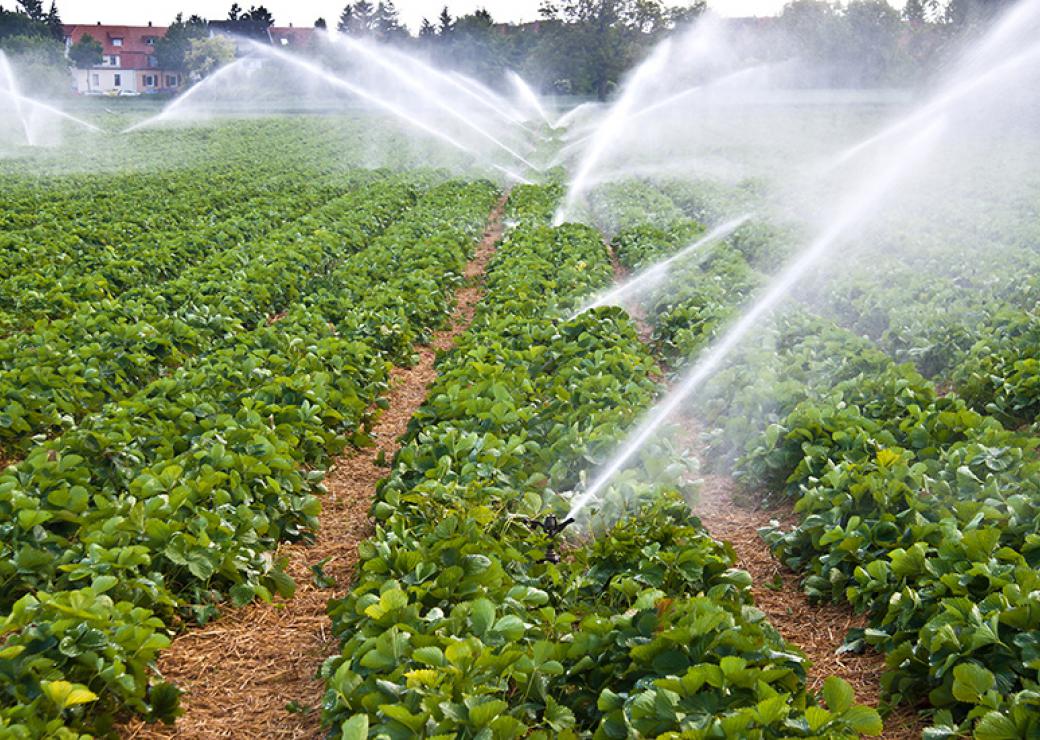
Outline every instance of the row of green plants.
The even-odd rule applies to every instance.
[[[862,336],[797,306],[787,311],[744,348],[742,357],[720,373],[699,410],[712,428],[710,454],[717,463],[728,461],[751,490],[785,491],[792,500],[800,523],[790,530],[775,525],[761,532],[780,560],[805,575],[803,585],[812,599],[847,603],[870,618],[870,627],[850,633],[846,650],[874,649],[885,655],[887,668],[881,683],[888,703],[927,703],[933,722],[927,737],[1025,738],[1040,732],[1037,636],[1040,632],[1036,568],[1040,563],[1040,463],[1036,453],[1040,440],[1027,433],[1037,411],[1032,373],[1034,318],[1021,308],[995,312],[991,304],[978,324],[987,328],[980,339],[962,344],[961,362],[943,366],[966,396],[942,392],[913,365],[892,360],[908,356],[896,349],[891,333]],[[866,299],[890,307],[909,286],[896,283],[880,296],[848,289],[854,310],[835,312],[838,320],[862,329],[870,316],[859,313]],[[712,309],[710,295],[693,299],[692,332],[706,341],[697,310]],[[693,285],[714,277],[710,259],[701,272],[681,277]],[[926,372],[937,372],[936,357],[924,352],[916,357]],[[659,234],[654,239],[667,251],[670,242]]]
[[[621,506],[568,540],[560,563],[545,559],[550,545],[529,519],[567,511],[566,492],[578,489],[588,469],[602,462],[656,393],[656,365],[623,311],[605,308],[563,321],[590,293],[610,283],[612,268],[598,231],[577,225],[548,228],[556,200],[541,187],[523,186],[513,191],[506,215],[515,225],[489,266],[484,295],[472,326],[438,362],[438,378],[413,420],[373,506],[377,532],[360,546],[358,577],[347,597],[329,603],[335,631],[343,642],[342,653],[325,664],[324,721],[339,737],[612,738],[643,737],[850,737],[880,731],[880,719],[873,710],[853,705],[852,689],[838,679],[827,680],[823,707],[805,688],[805,658],[785,644],[750,602],[748,574],[734,568],[734,553],[705,534],[683,496],[690,488],[666,459],[647,460],[658,482],[652,487],[627,478]]]
[[[656,353],[673,364],[681,364],[698,352],[731,320],[750,295],[765,283],[768,273],[778,266],[791,249],[790,235],[760,220],[751,220],[719,243],[707,244],[670,266],[667,274],[654,285],[648,285],[636,298],[643,316],[653,329],[652,339]],[[614,225],[612,246],[621,265],[635,275],[704,237],[706,228],[672,201],[664,189],[643,181],[625,181],[598,189],[593,195],[594,213],[601,211],[605,214],[597,223],[607,231]],[[675,191],[680,187],[673,184],[670,190]]]
[[[191,358],[232,343],[240,332],[252,329],[289,308],[319,283],[321,276],[345,255],[364,249],[385,227],[414,203],[418,190],[407,178],[376,178],[371,184],[348,193],[258,240],[216,252],[166,282],[139,286],[114,299],[87,301],[66,318],[39,322],[31,332],[15,334],[0,341],[0,443],[9,450],[25,450],[37,435],[67,428],[108,401],[120,399]]]
[[[778,420],[752,436],[737,467],[752,486],[770,483],[789,492],[801,522],[790,531],[772,527],[762,533],[781,561],[805,574],[804,587],[812,598],[846,602],[870,616],[870,628],[850,637],[850,650],[868,644],[886,656],[887,670],[881,683],[888,701],[917,703],[925,699],[935,711],[933,737],[953,736],[970,729],[980,738],[1027,736],[1040,730],[1035,714],[1038,667],[1033,642],[1040,624],[1035,599],[1040,531],[1038,439],[1006,429],[994,418],[976,413],[956,394],[938,395],[933,385],[908,364],[898,365],[862,347],[862,340],[832,326],[826,353],[845,351],[841,368],[831,356],[815,367],[811,359],[819,350],[823,330],[791,339],[791,348],[777,356],[777,376],[803,372],[817,385],[788,408],[777,405]]]
[[[0,250],[0,333],[27,329],[41,318],[56,319],[77,310],[85,302],[117,297],[125,290],[170,279],[213,253],[257,239],[363,183],[362,177],[346,175],[334,183],[297,173],[268,177],[252,172],[223,173],[199,170],[162,176],[116,176],[120,197],[130,202],[137,212],[161,214],[169,218],[139,225],[119,220],[101,219],[95,214],[80,224],[75,217],[4,235]],[[60,199],[62,192],[79,184],[63,181],[35,186],[32,191],[37,199]],[[192,198],[180,196],[181,191],[191,191]],[[191,206],[182,213],[183,202]],[[92,181],[107,179],[96,175]]]
[[[152,720],[171,720],[177,714],[178,692],[154,672],[154,660],[174,629],[213,618],[219,607],[292,594],[293,585],[272,553],[280,541],[307,538],[317,525],[323,468],[347,444],[368,444],[368,428],[386,387],[391,360],[410,359],[401,346],[444,323],[464,267],[497,194],[492,184],[451,181],[430,188],[403,216],[359,252],[361,224],[379,219],[380,207],[358,219],[365,202],[323,214],[338,219],[284,251],[302,257],[317,249],[324,255],[307,281],[294,286],[283,316],[236,331],[222,347],[196,357],[124,399],[107,404],[56,439],[33,448],[25,460],[0,476],[0,735],[14,737],[113,735],[115,719],[130,712]],[[367,189],[369,199],[383,204],[404,186],[392,182]],[[272,271],[256,289],[283,290],[280,275]]]
[[[868,238],[843,254],[843,259],[818,282],[811,298],[821,311],[855,332],[869,336],[897,362],[912,362],[921,373],[941,385],[959,387],[962,365],[980,354],[977,340],[990,338],[1012,315],[1033,312],[1040,298],[1037,246],[1040,233],[1035,216],[1036,191],[1025,186],[1013,192],[993,193],[979,180],[977,192],[963,192],[956,188],[945,194],[944,206],[934,212],[907,204],[890,204],[890,214],[880,223],[867,224]],[[977,212],[983,202],[984,219]]]

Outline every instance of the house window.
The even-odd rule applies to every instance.
[[[117,47],[121,47],[123,44],[123,39],[119,37],[116,37],[111,39],[112,46]]]
[[[117,67],[119,66],[119,61],[120,59],[118,55],[111,55],[108,57],[110,66]]]
[[[120,87],[121,85],[121,75],[117,73],[117,74],[114,75],[114,86],[116,87]]]
[[[156,86],[156,77],[153,75],[143,75],[144,85],[147,87],[152,87]]]
[[[154,46],[156,41],[156,37],[152,36],[148,36],[143,38],[146,45],[153,46]]]
[[[175,75],[165,75],[165,83],[167,87],[173,87],[177,86],[178,82],[178,77]]]

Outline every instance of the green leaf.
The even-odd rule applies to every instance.
[[[413,732],[418,733],[425,723],[426,719],[426,714],[413,714],[407,710],[404,706],[395,704],[385,704],[379,706],[379,710],[388,717],[404,725]]]
[[[495,608],[491,601],[485,598],[475,600],[471,605],[471,609],[470,618],[473,630],[476,635],[482,637],[487,631],[494,621],[495,617]]]
[[[842,718],[852,730],[862,735],[873,736],[881,735],[883,731],[883,721],[878,712],[873,708],[861,705],[857,705],[850,708],[842,714]]]
[[[507,642],[514,642],[519,640],[524,634],[525,630],[525,626],[522,620],[518,617],[514,615],[505,615],[494,624],[494,631],[502,635]]]
[[[975,727],[974,736],[977,740],[1016,740],[1024,735],[1020,732],[1011,718],[998,712],[993,711],[988,713],[981,718]]]
[[[96,701],[99,697],[84,686],[61,680],[57,681],[45,681],[41,681],[41,687],[46,697],[61,710],[74,706],[89,703]]]
[[[426,665],[437,667],[443,667],[446,663],[445,657],[441,649],[435,646],[428,646],[415,649],[412,654],[412,658],[417,661]]]
[[[369,719],[367,714],[356,714],[341,724],[341,740],[367,740],[369,728]]]
[[[476,705],[469,708],[469,721],[475,727],[482,728],[490,724],[494,719],[508,708],[508,704],[504,701],[500,700],[491,700]]]
[[[810,706],[805,711],[805,718],[810,730],[814,733],[818,733],[821,728],[833,719],[832,713],[827,710],[817,706]]]
[[[830,676],[824,681],[823,691],[823,695],[828,708],[835,714],[841,714],[851,707],[855,698],[854,690],[847,682],[835,676]]]
[[[988,670],[974,663],[967,662],[956,665],[953,672],[954,676],[952,691],[955,698],[959,701],[967,703],[977,704],[985,693],[994,687],[996,682],[995,676]]]

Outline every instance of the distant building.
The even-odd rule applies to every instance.
[[[246,53],[248,49],[244,49],[237,43],[244,39],[280,47],[301,48],[306,47],[311,41],[316,31],[313,27],[295,27],[291,25],[287,27],[270,26],[250,20],[243,21],[218,20],[220,21],[209,21],[208,25],[210,36],[222,36],[232,39],[239,47],[239,53]]]
[[[275,46],[294,48],[304,48],[310,45],[317,31],[314,27],[295,27],[291,25],[287,27],[278,27],[272,26],[269,30],[271,41]]]
[[[166,27],[144,26],[119,26],[99,25],[64,25],[64,38],[67,49],[88,34],[101,44],[103,49],[102,63],[89,69],[73,69],[76,90],[82,94],[142,94],[177,91],[183,82],[181,72],[160,69],[155,53],[155,43],[166,34]]]
[[[160,69],[154,46],[166,33],[168,27],[149,26],[113,26],[98,24],[92,25],[64,25],[64,37],[66,50],[88,34],[103,45],[102,63],[87,70],[73,69],[76,90],[82,94],[146,94],[164,92],[177,92],[187,81],[180,71]],[[237,41],[246,38],[284,48],[303,48],[309,44],[315,32],[313,27],[267,27],[262,24],[239,21],[210,21],[208,25],[210,36],[226,36]]]

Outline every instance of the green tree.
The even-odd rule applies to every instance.
[[[494,30],[494,21],[489,12],[484,9],[480,9],[473,13],[457,18],[452,25],[451,30],[445,39],[448,43],[439,50],[443,59],[453,65],[461,67],[483,79],[489,80],[500,76],[504,71],[505,66],[501,35]]]
[[[160,68],[168,70],[187,71],[185,59],[193,40],[205,38],[208,36],[208,22],[194,14],[185,22],[182,14],[178,14],[164,36],[157,40],[155,46],[155,54]]]
[[[18,0],[18,3],[21,7],[23,11],[32,21],[39,22],[44,22],[46,19],[46,15],[43,9],[43,0]]]
[[[444,6],[438,17],[438,32],[441,37],[449,37],[454,29],[454,22],[447,6]]]
[[[241,15],[239,20],[265,28],[268,28],[274,24],[274,17],[264,5],[258,6],[251,6],[249,10]]]
[[[314,28],[323,30],[327,30],[327,23],[324,17],[320,17],[315,20],[314,24]]]
[[[389,40],[403,37],[408,35],[408,31],[400,22],[399,14],[392,0],[388,0],[379,3],[375,11],[373,24],[376,35],[382,39]]]
[[[418,35],[418,38],[422,40],[428,40],[437,36],[437,28],[432,24],[428,18],[424,17],[422,21]]]
[[[68,53],[69,60],[76,69],[87,70],[102,63],[103,45],[89,34],[84,34],[78,41],[70,46]],[[87,90],[91,91],[91,75],[87,73]]]
[[[64,30],[62,21],[55,2],[52,0],[50,7],[44,22],[45,23],[52,38],[59,42],[64,42]]]
[[[87,69],[102,64],[103,47],[101,43],[88,33],[83,35],[78,41],[70,46],[68,54],[69,60],[76,69]]]
[[[874,86],[894,82],[903,59],[900,44],[900,32],[901,24],[899,12],[884,0],[853,0],[845,9],[846,34],[848,40],[844,47],[843,67],[848,73],[847,77],[853,84]]]
[[[907,21],[913,23],[923,23],[926,19],[926,10],[924,0],[907,0],[902,12],[902,17]]]
[[[233,60],[235,56],[236,47],[232,40],[224,36],[190,39],[189,47],[184,60],[186,71],[194,77],[203,78]]]
[[[341,13],[337,26],[337,30],[341,33],[349,33],[352,25],[353,17],[353,9],[351,5],[347,5]]]
[[[557,69],[556,74],[570,80],[572,89],[589,91],[601,99],[605,99],[623,75],[662,32],[672,27],[671,11],[658,0],[566,0],[558,9],[554,6],[543,6],[543,10],[551,16],[557,12],[564,23],[556,28],[548,45],[557,48],[540,47],[557,65],[562,60],[564,66]],[[703,4],[699,4],[690,14],[703,11]]]
[[[50,37],[48,33],[35,33],[28,35],[6,37],[2,41],[2,47],[9,58],[19,77],[26,82],[26,87],[36,91],[44,91],[50,94],[59,94],[68,92],[70,83],[68,59],[66,58],[64,45]]]
[[[19,36],[37,36],[44,35],[48,32],[45,23],[33,20],[25,11],[9,11],[0,6],[0,39]]]
[[[340,19],[338,30],[342,33],[357,36],[369,36],[377,31],[377,9],[367,0],[359,0],[353,4],[345,7]]]

